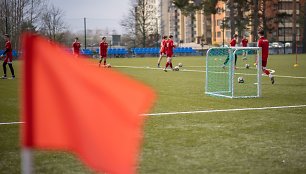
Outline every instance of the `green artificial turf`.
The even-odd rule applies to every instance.
[[[173,64],[183,63],[181,70],[177,72],[170,71],[166,72],[156,68],[157,58],[116,58],[108,59],[108,63],[112,64],[112,69],[119,71],[143,82],[154,89],[158,97],[150,113],[157,114],[153,116],[148,116],[145,123],[143,144],[139,158],[138,173],[161,173],[190,174],[201,173],[285,173],[306,173],[306,107],[269,109],[220,112],[211,112],[211,110],[220,110],[246,108],[255,108],[306,105],[306,55],[298,55],[298,67],[293,67],[295,60],[295,55],[271,55],[268,64],[268,68],[275,70],[276,83],[272,85],[268,77],[262,77],[262,97],[249,99],[232,99],[208,96],[204,94],[205,78],[205,57],[174,57]],[[44,151],[34,151],[36,173],[92,173],[89,169],[82,165],[80,161],[69,153]],[[0,125],[0,173],[7,174],[20,173],[20,163],[19,124]],[[17,61],[13,63],[17,73],[17,80],[0,80],[0,122],[19,122],[19,89],[21,77],[20,70],[21,61]],[[196,113],[165,115],[160,115],[157,113],[185,112],[186,111],[210,111],[205,113]],[[161,65],[165,64],[164,58]],[[100,80],[104,80],[102,74]]]

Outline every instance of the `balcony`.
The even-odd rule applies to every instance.
[[[290,15],[294,14],[293,13],[293,10],[291,9],[287,9],[285,10],[281,9],[277,11],[280,13],[286,13]],[[300,11],[298,10],[296,10],[296,14],[299,15],[300,13]]]
[[[280,2],[293,2],[293,0],[277,0]],[[296,2],[299,2],[299,0],[296,0]]]
[[[285,38],[285,42],[289,42],[292,41],[292,36],[286,36]],[[283,36],[279,36],[278,39],[278,41],[283,42],[284,41],[284,37]]]
[[[290,22],[286,22],[285,25],[286,28],[291,27],[293,27],[293,23],[292,22],[288,23]],[[280,23],[278,25],[279,28],[283,28],[284,26],[284,24]],[[298,23],[297,22],[296,26],[298,29],[300,27]]]

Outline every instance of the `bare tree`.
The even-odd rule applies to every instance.
[[[22,32],[26,30],[30,30],[34,31],[35,27],[34,22],[36,22],[39,15],[42,10],[40,10],[42,7],[45,0],[4,0],[6,1],[1,0],[0,2],[0,6],[5,10],[0,10],[0,29],[1,33],[7,33],[11,35],[12,44],[14,49],[18,49],[19,45],[19,39]],[[1,46],[3,42],[1,39]]]
[[[5,26],[3,27],[1,27],[4,32],[11,35],[12,42],[13,46],[13,48],[17,48],[19,45],[19,38],[21,31],[21,24],[23,23],[24,9],[27,4],[27,1],[25,0],[5,0],[7,1],[2,1],[4,9],[3,12],[4,10]],[[4,31],[3,29],[4,27]]]
[[[36,31],[37,26],[38,27],[40,19],[40,17],[42,13],[43,12],[47,2],[47,0],[27,0],[27,4],[24,9],[24,23],[22,28],[25,30],[32,31]]]
[[[148,0],[141,0],[135,1],[131,0],[130,2],[131,6],[128,16],[125,16],[121,22],[121,26],[127,31],[127,33],[131,34],[130,38],[134,40],[134,45],[136,46],[138,45],[138,41],[140,41],[141,42],[139,44],[143,47],[150,46],[149,42],[154,42],[155,39],[149,36],[153,36],[155,32],[156,33],[158,25],[157,27],[156,23],[157,17],[154,12],[156,11],[156,10],[152,4],[150,4]]]
[[[59,41],[60,42],[62,38],[62,34],[66,28],[66,27],[62,18],[64,14],[62,10],[58,8],[53,5],[51,5],[45,9],[41,16],[41,25],[39,30],[41,34],[42,34],[55,41]]]

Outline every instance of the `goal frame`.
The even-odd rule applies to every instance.
[[[205,90],[205,94],[208,95],[221,97],[230,98],[257,98],[262,96],[261,82],[262,74],[262,65],[261,48],[259,47],[215,47],[209,49],[206,54],[206,75]],[[256,73],[257,80],[256,84],[257,92],[255,95],[235,95],[235,88],[234,84],[235,80],[235,57],[234,55],[241,50],[248,50],[246,51],[253,50],[257,50],[256,57],[256,61],[257,65],[256,66],[257,71],[256,69],[257,75]],[[225,91],[230,93],[230,95],[226,95],[222,94],[222,91],[208,91],[209,85],[208,87],[209,77],[209,60],[210,62],[209,56],[211,51],[218,49],[228,49],[229,51],[230,66],[228,70],[228,75],[229,91]],[[219,68],[222,68],[221,64]]]

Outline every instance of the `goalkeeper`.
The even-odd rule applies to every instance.
[[[230,43],[230,47],[235,47],[237,43],[237,40],[238,36],[239,35],[235,34],[234,33],[233,38]],[[224,70],[229,60],[229,55],[228,55],[224,63],[223,64],[223,65]],[[235,70],[236,68],[237,56],[235,53]]]

